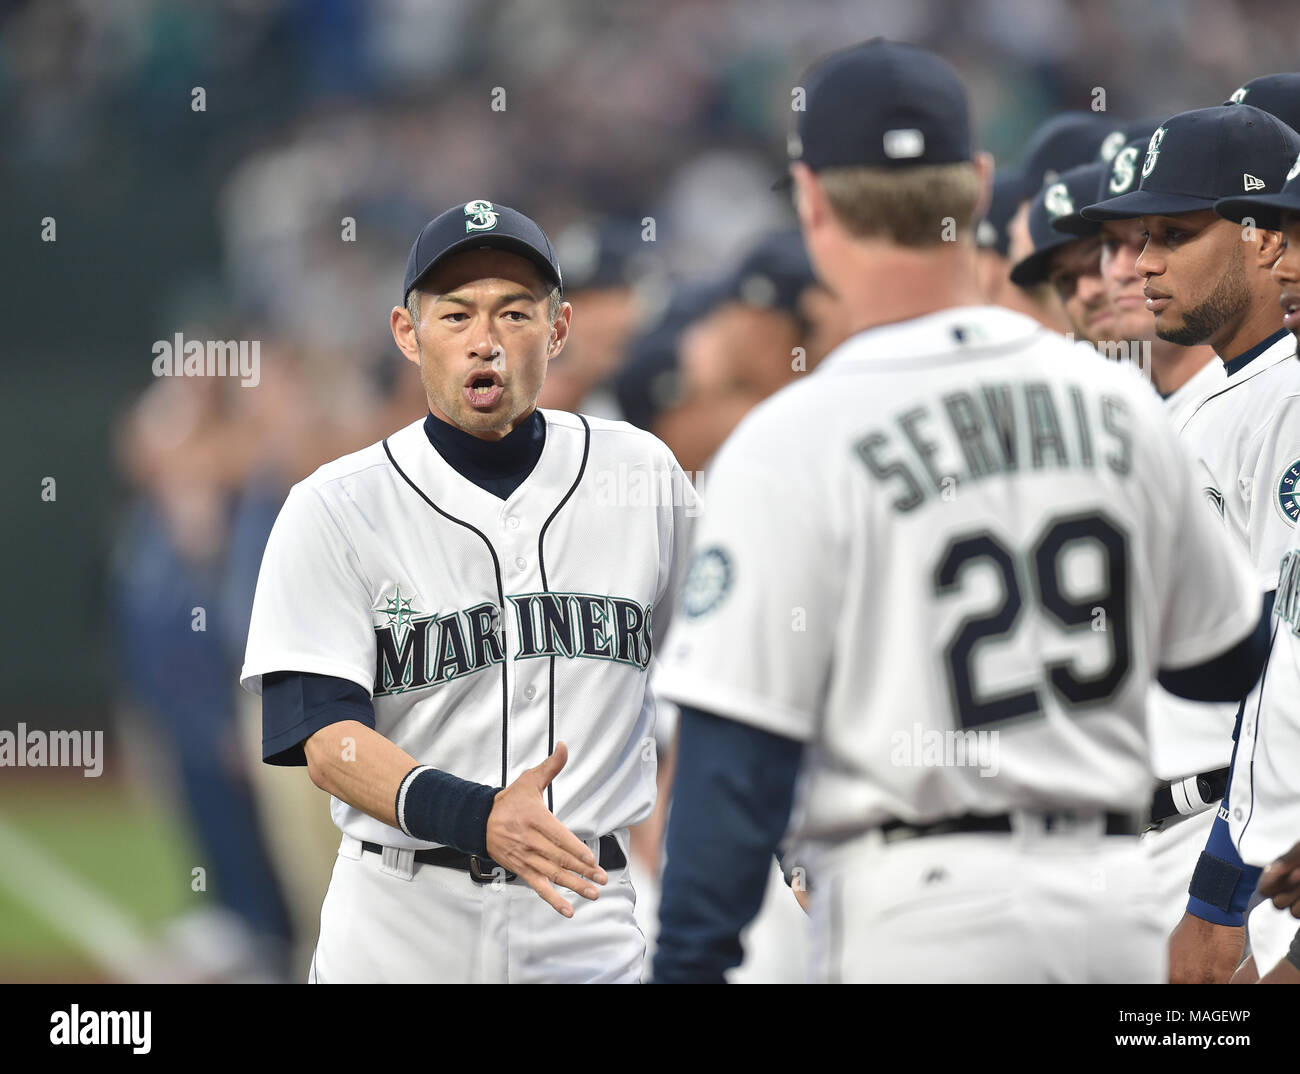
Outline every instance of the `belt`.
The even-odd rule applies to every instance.
[[[1164,784],[1154,792],[1150,809],[1151,817],[1150,823],[1154,827],[1173,817],[1181,815],[1187,816],[1201,813],[1223,798],[1227,786],[1230,769],[1225,767]]]
[[[507,881],[517,880],[517,874],[506,870],[490,858],[467,854],[450,847],[416,850],[413,857],[415,863],[439,866],[468,872],[476,883],[491,883],[500,877]],[[606,871],[622,868],[628,863],[616,838],[612,833],[599,838],[599,867]],[[374,842],[362,841],[362,851],[381,854],[385,848]]]
[[[914,824],[896,820],[879,825],[887,843],[904,839],[963,833],[1010,833],[1017,829],[1012,813],[986,816],[967,814],[930,823]],[[1030,811],[1026,813],[1043,832],[1067,832],[1096,821],[1100,816],[1104,816],[1104,831],[1107,836],[1134,836],[1140,832],[1139,820],[1130,814],[1109,812],[1103,814],[1066,810]]]

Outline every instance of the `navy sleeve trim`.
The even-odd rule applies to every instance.
[[[1175,670],[1160,670],[1157,677],[1161,685],[1172,693],[1193,700],[1211,702],[1230,702],[1244,699],[1258,679],[1267,660],[1271,638],[1271,613],[1274,594],[1269,592],[1265,598],[1261,616],[1253,632],[1229,650],[1199,665]]]
[[[687,706],[681,709],[677,770],[667,838],[667,858],[660,909],[661,929],[654,965],[655,983],[723,982],[725,971],[741,962],[740,932],[757,913],[763,899],[772,857],[787,828],[803,749],[801,742]]]
[[[373,729],[376,725],[373,705],[366,690],[352,681],[337,677],[301,672],[284,671],[265,674],[262,680],[263,762],[275,766],[303,766],[307,764],[303,744],[315,732],[331,724],[348,720],[355,720]]]

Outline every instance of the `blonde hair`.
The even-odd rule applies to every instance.
[[[955,234],[971,231],[979,195],[979,179],[970,161],[950,164],[923,165],[902,169],[870,167],[832,167],[816,173],[838,222],[853,236],[861,238],[884,238],[902,246],[923,247],[953,240]]]

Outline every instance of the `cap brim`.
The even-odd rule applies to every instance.
[[[1084,220],[1101,221],[1131,219],[1146,215],[1171,215],[1212,209],[1216,199],[1167,192],[1139,189],[1123,195],[1084,207],[1079,211]]]
[[[1284,192],[1271,194],[1228,198],[1216,202],[1213,207],[1217,214],[1239,224],[1247,217],[1251,217],[1257,226],[1266,230],[1279,230],[1282,225],[1282,215],[1288,212],[1300,214],[1300,191]]]
[[[543,279],[563,289],[562,281],[551,264],[546,252],[526,241],[509,235],[496,235],[487,232],[468,236],[450,246],[428,265],[407,291],[416,287],[436,267],[454,255],[471,250],[486,248],[497,249],[524,257],[536,266]]]
[[[1014,265],[1011,269],[1009,277],[1011,282],[1021,287],[1032,287],[1047,281],[1052,255],[1058,250],[1075,241],[1074,237],[1062,234],[1059,241],[1055,241],[1050,245],[1041,247]]]
[[[1086,219],[1078,212],[1074,212],[1051,220],[1051,226],[1056,230],[1076,238],[1084,238],[1096,235],[1100,232],[1101,224],[1096,221]]]

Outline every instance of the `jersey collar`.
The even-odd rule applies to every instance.
[[[1235,374],[1287,336],[1289,332],[1285,329],[1280,329],[1279,331],[1263,340],[1239,355],[1230,360],[1224,360],[1225,369],[1229,377]]]

